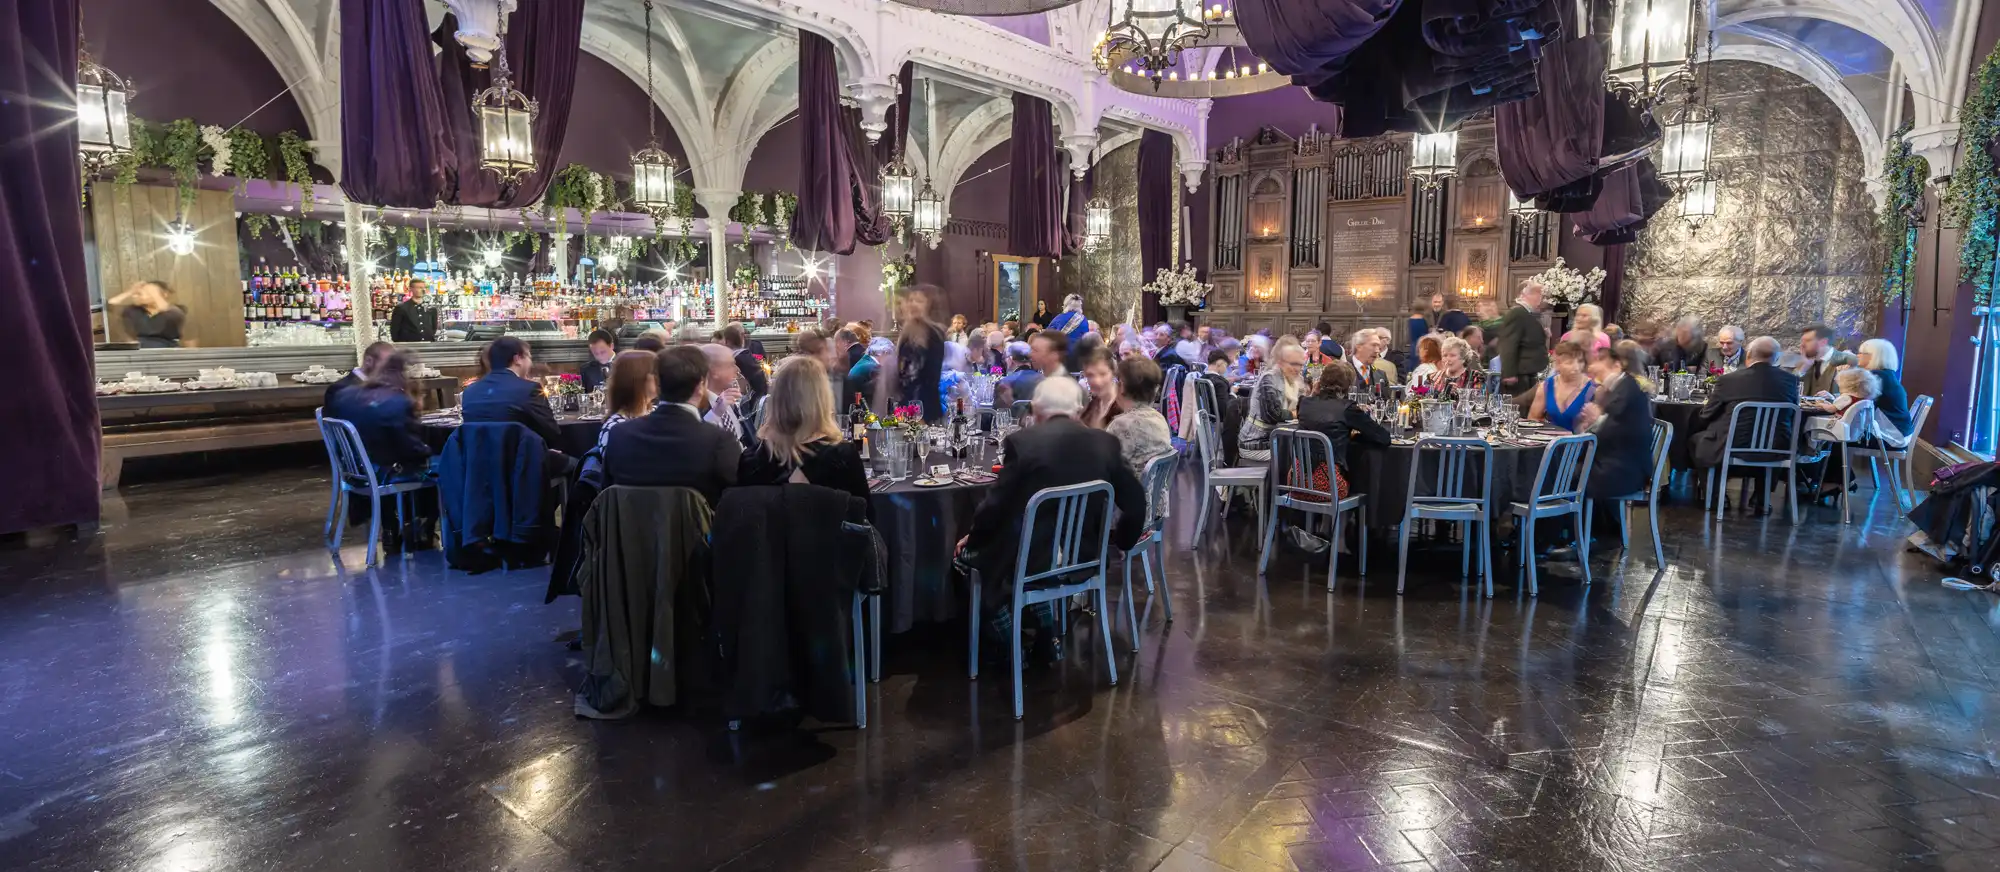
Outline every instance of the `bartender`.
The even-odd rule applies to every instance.
[[[419,278],[409,282],[404,300],[395,306],[390,315],[390,328],[391,340],[398,343],[433,341],[437,327],[437,315],[436,310],[419,302],[426,289],[426,283]]]
[[[182,331],[186,316],[186,309],[172,303],[172,290],[162,281],[148,280],[136,283],[125,292],[107,301],[107,307],[124,307],[118,315],[127,332],[133,336],[141,349],[180,348]]]

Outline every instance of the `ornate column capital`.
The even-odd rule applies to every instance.
[[[1092,153],[1100,143],[1099,135],[1094,131],[1065,134],[1062,138],[1062,147],[1068,152],[1072,173],[1075,178],[1082,178],[1090,166]]]
[[[1955,122],[1931,125],[1911,130],[1906,137],[1913,153],[1926,159],[1928,163],[1930,180],[1934,183],[1951,175],[1955,169],[1957,148],[1960,137],[1960,125]]]
[[[1179,169],[1182,175],[1187,192],[1191,194],[1198,192],[1202,178],[1208,166],[1208,161],[1204,159],[1185,159],[1179,162]]]
[[[515,11],[518,0],[443,0],[455,16],[459,27],[453,36],[466,48],[468,56],[475,62],[486,63],[502,45],[498,34],[501,18]]]
[[[707,213],[711,224],[719,221],[724,227],[729,223],[728,212],[733,208],[743,193],[739,190],[707,188],[696,188],[694,192],[695,199]]]
[[[846,84],[845,89],[862,110],[861,126],[869,143],[878,142],[887,128],[887,113],[898,97],[898,88],[894,78],[887,81],[860,81]]]

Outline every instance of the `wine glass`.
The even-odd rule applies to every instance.
[[[919,464],[914,472],[919,478],[928,477],[928,461],[932,446],[932,434],[927,430],[915,438],[915,450]]]

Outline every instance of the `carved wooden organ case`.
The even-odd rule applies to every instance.
[[[1409,178],[1410,134],[1392,134],[1366,139],[1341,139],[1312,128],[1296,138],[1267,126],[1249,143],[1236,138],[1211,156],[1213,229],[1209,259],[1213,289],[1205,316],[1238,334],[1264,329],[1301,335],[1321,320],[1329,322],[1341,337],[1362,326],[1389,326],[1399,345],[1408,339],[1402,325],[1413,302],[1443,292],[1448,304],[1473,314],[1479,299],[1491,298],[1505,306],[1520,280],[1544,270],[1556,254],[1555,215],[1510,216],[1489,122],[1471,122],[1460,131],[1456,176],[1429,187]]]

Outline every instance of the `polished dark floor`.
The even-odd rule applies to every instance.
[[[1328,596],[1317,570],[1288,555],[1260,582],[1247,524],[1238,518],[1194,553],[1177,537],[1170,569],[1177,622],[1163,628],[1157,608],[1135,656],[1119,635],[1119,686],[1106,685],[1095,637],[1081,629],[1064,666],[1030,677],[1026,721],[1012,720],[1004,671],[967,682],[961,636],[949,630],[895,639],[868,731],[814,726],[731,736],[706,719],[655,713],[621,724],[576,720],[570,710],[580,665],[555,639],[578,624],[574,599],[543,606],[541,573],[454,575],[433,552],[371,572],[338,568],[318,545],[324,474],[296,468],[134,486],[108,505],[105,529],[87,542],[0,551],[0,869],[13,870],[973,870],[1587,870],[1692,869],[1991,870],[2000,867],[2000,776],[1994,732],[2000,695],[2000,610],[1989,594],[1944,590],[1928,563],[1906,554],[1887,499],[1849,528],[1821,508],[1802,526],[1740,515],[1708,533],[1691,507],[1668,511],[1668,566],[1655,566],[1649,547],[1597,556],[1588,590],[1570,565],[1550,564],[1538,600],[1505,583],[1493,601],[1468,596],[1456,577],[1456,552],[1427,557],[1404,599],[1394,596],[1394,550],[1378,546],[1372,576]]]

